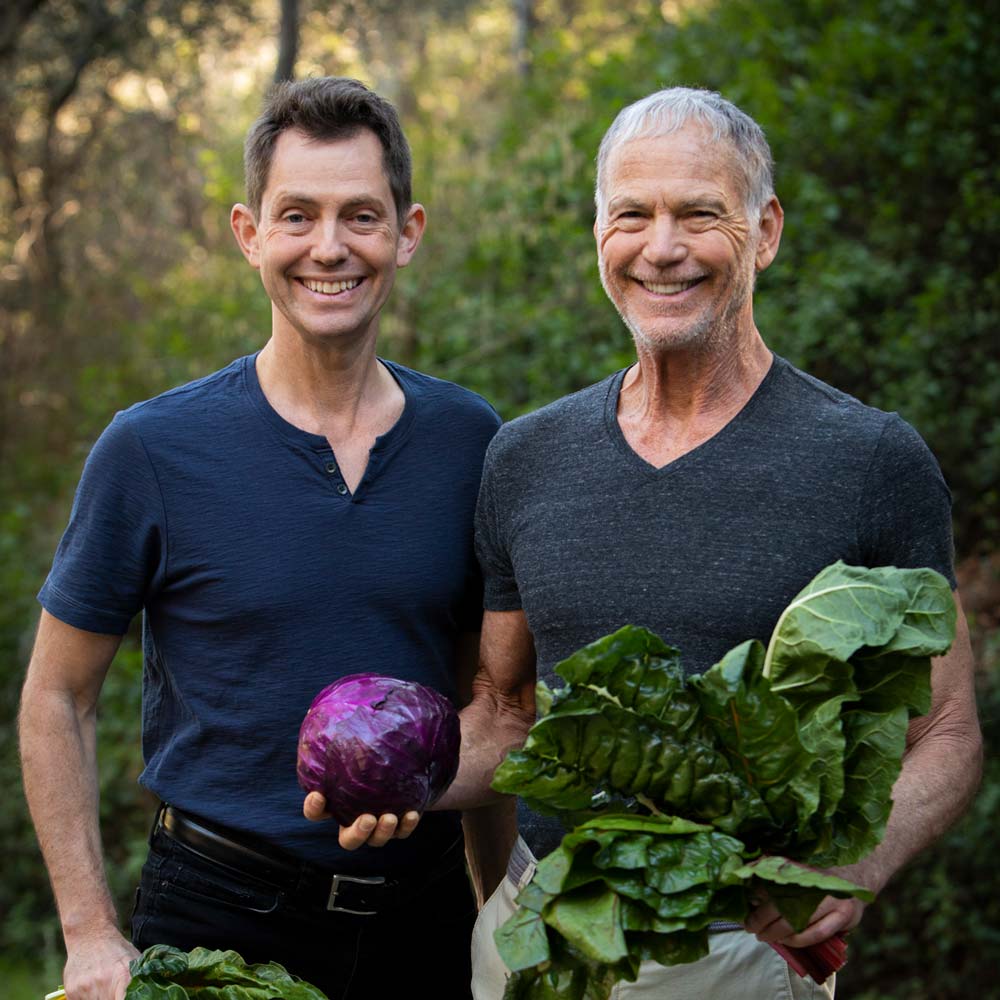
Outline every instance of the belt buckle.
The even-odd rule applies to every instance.
[[[356,883],[375,886],[385,884],[385,878],[381,876],[367,877],[356,877],[337,874],[332,876],[331,889],[326,907],[327,911],[341,912],[356,915],[377,915],[378,910],[363,910],[353,909],[340,905],[336,902],[341,883]]]

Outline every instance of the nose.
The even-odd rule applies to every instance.
[[[349,250],[343,238],[339,221],[331,219],[323,222],[315,228],[315,238],[310,251],[310,256],[313,261],[326,265],[334,265],[347,259],[349,255]]]
[[[642,251],[645,259],[653,266],[662,267],[682,261],[686,257],[688,250],[683,229],[670,214],[657,214],[646,231],[647,238]]]

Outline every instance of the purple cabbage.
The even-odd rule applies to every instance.
[[[307,791],[317,791],[325,795],[328,811],[341,825],[349,825],[362,813],[402,815],[409,810],[423,811],[437,800],[453,780],[458,767],[460,736],[459,716],[451,702],[438,692],[417,683],[374,674],[347,675],[323,689],[312,702],[300,729],[297,770],[299,784]]]

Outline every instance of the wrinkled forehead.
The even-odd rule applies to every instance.
[[[655,181],[661,177],[664,183],[681,179],[721,186],[729,190],[742,202],[746,202],[749,189],[748,178],[738,151],[728,138],[717,134],[711,127],[695,122],[689,122],[665,131],[661,128],[625,136],[608,149],[598,180],[598,206],[600,210],[638,175]]]

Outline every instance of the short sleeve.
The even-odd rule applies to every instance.
[[[859,513],[859,535],[867,566],[891,565],[903,568],[929,567],[945,575],[953,589],[956,585],[952,525],[952,498],[937,461],[918,433],[896,414],[890,414],[870,463]]]
[[[504,481],[499,443],[502,438],[502,431],[494,439],[487,451],[476,511],[475,524],[475,541],[477,557],[482,571],[484,587],[484,606],[486,610],[497,611],[520,610],[522,605],[508,544],[509,527],[503,520],[511,517],[511,505],[502,503],[501,496]]]
[[[68,525],[60,541],[51,570],[37,598],[45,609],[59,620],[78,628],[99,633],[122,635],[162,575],[165,559],[165,522],[162,497],[147,455],[137,432],[130,426],[127,413],[119,414],[96,442],[86,462],[76,493]]]

